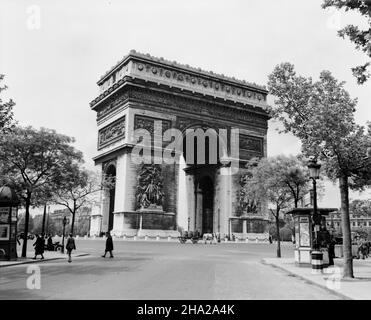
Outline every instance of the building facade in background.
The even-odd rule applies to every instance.
[[[371,211],[370,213],[365,215],[361,215],[350,213],[350,221],[351,231],[358,231],[363,230],[369,233],[371,232]],[[335,231],[341,233],[342,228],[341,225],[341,214],[340,210],[337,212],[335,212],[329,215],[327,219],[327,226],[331,228]]]

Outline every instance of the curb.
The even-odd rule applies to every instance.
[[[4,265],[0,265],[0,268],[10,267],[24,264],[41,263],[49,261],[53,261],[58,260],[65,259],[65,257],[54,257],[56,258],[51,258],[40,260],[41,259],[35,260],[31,260],[27,261],[17,262],[10,264]],[[91,255],[87,253],[84,253],[74,256],[74,258],[86,256]]]
[[[57,257],[55,258],[43,259],[42,261],[41,259],[35,260],[26,261],[18,262],[14,263],[5,265],[0,265],[0,268],[10,267],[18,265],[27,264],[37,263],[49,261],[58,260],[63,259],[63,257]]]
[[[343,299],[348,300],[355,300],[355,299],[339,292],[331,289],[324,285],[318,283],[314,281],[303,276],[297,274],[273,263],[269,263],[263,259],[260,262],[264,265],[270,266],[274,268],[281,269],[279,270],[283,271],[291,276],[295,277],[304,281],[305,281],[310,284],[318,287],[338,296]]]
[[[171,238],[171,241],[166,238],[161,238],[158,240],[152,237],[146,240],[142,237],[135,240],[131,237],[124,239],[121,237],[117,237],[119,238],[114,238],[113,241],[134,242],[146,242],[167,243],[180,243],[178,238]],[[267,241],[260,241],[256,242],[255,240],[250,240],[247,242],[244,240],[240,240],[236,241],[222,241],[217,244],[269,244],[269,242]],[[82,238],[77,240],[92,241],[104,241],[106,240],[100,237],[94,238],[96,239],[90,238],[86,239]],[[283,247],[292,246],[292,242],[284,243],[280,242]],[[201,243],[204,240],[200,239]]]

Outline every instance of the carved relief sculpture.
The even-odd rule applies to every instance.
[[[124,116],[105,127],[100,130],[99,129],[98,140],[98,148],[101,148],[119,139],[125,138],[125,116]]]
[[[142,164],[139,171],[136,197],[137,203],[137,209],[145,209],[149,208],[160,209],[162,210],[162,206],[164,197],[163,188],[163,182],[161,166],[154,164]]]
[[[145,116],[140,116],[136,115],[135,118],[135,126],[134,124],[135,129],[146,129],[152,136],[154,132],[154,121],[161,121],[162,129],[162,133],[164,132],[171,127],[171,122],[167,120],[159,119],[154,118]]]
[[[248,151],[257,152],[255,153],[263,154],[263,139],[261,138],[244,135],[240,134],[240,149]]]

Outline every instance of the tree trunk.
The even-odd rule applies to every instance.
[[[27,193],[27,197],[25,203],[25,217],[24,236],[22,250],[22,254],[20,255],[24,258],[26,258],[27,252],[27,246],[29,221],[29,211],[31,200],[31,195],[28,191]]]
[[[352,253],[351,230],[350,226],[349,205],[349,195],[348,176],[341,176],[339,179],[339,184],[341,199],[341,212],[342,222],[343,244],[344,265],[343,268],[343,278],[354,278],[353,271],[353,258]]]
[[[44,236],[45,234],[45,229],[46,213],[46,203],[44,206],[43,217],[42,224],[42,228],[41,232]]]
[[[75,207],[72,213],[72,219],[70,233],[72,233],[73,236],[74,232],[74,228],[75,218],[76,210]]]
[[[281,252],[280,237],[279,220],[279,214],[277,213],[276,217],[275,215],[276,225],[276,229],[277,245],[277,257],[280,258],[281,258]]]

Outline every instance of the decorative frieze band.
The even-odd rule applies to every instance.
[[[105,127],[99,130],[98,137],[98,149],[103,147],[114,142],[115,141],[125,138],[125,115],[117,120]]]

